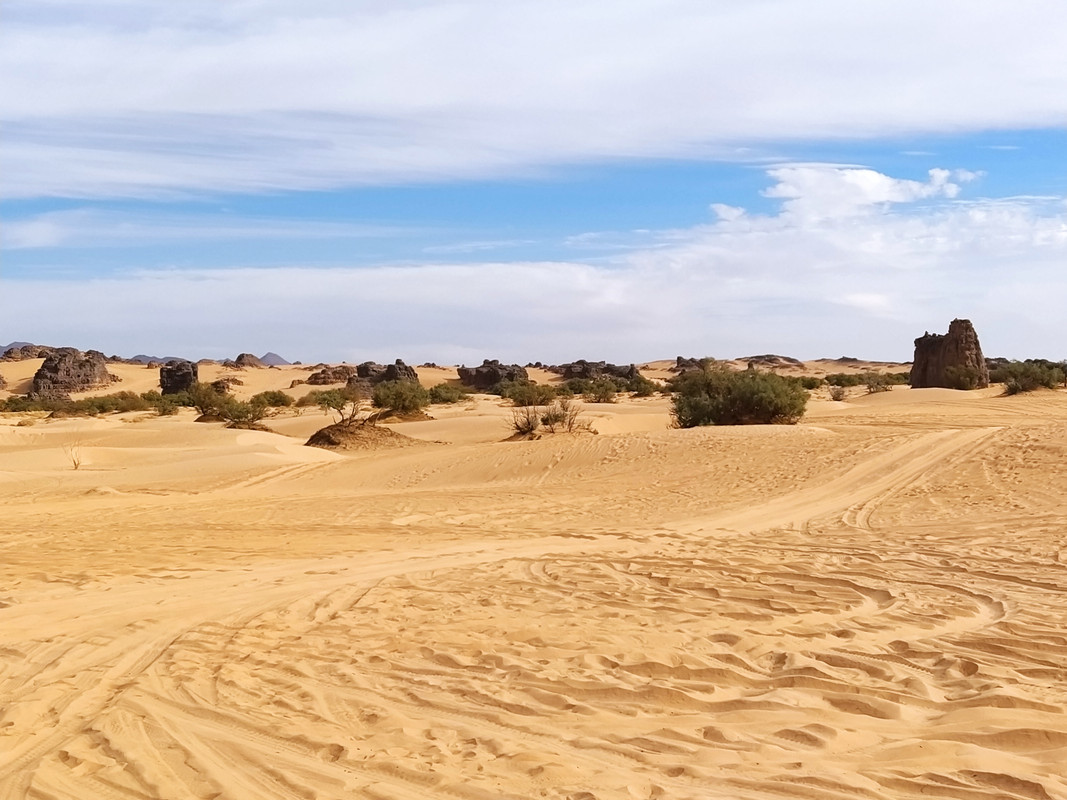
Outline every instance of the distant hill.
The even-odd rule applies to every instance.
[[[274,352],[269,352],[259,358],[265,366],[286,366],[292,364]]]
[[[152,362],[165,363],[172,360],[188,360],[177,356],[168,356],[162,357],[139,354],[129,358],[128,360],[138,362],[143,364],[147,364]]]
[[[21,341],[15,341],[4,346],[0,348],[0,354],[1,354],[12,348],[19,348],[27,346],[31,346],[33,343]]]

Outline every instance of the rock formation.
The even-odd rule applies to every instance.
[[[375,384],[387,381],[418,381],[418,376],[415,370],[398,358],[394,364],[385,366],[372,362],[365,362],[357,366],[356,373],[358,378],[369,380],[371,384]]]
[[[2,390],[6,389],[7,385],[7,384],[6,380],[2,374],[0,374],[0,390]]]
[[[349,365],[339,365],[337,366],[326,366],[308,376],[306,383],[312,385],[326,385],[338,383],[344,383],[357,373],[357,368]]]
[[[910,381],[912,388],[986,388],[989,384],[989,372],[974,328],[970,320],[953,319],[946,335],[926,333],[914,341],[915,349]]]
[[[120,379],[107,372],[105,356],[100,352],[91,350],[83,353],[74,348],[58,348],[46,359],[33,378],[30,396],[34,398],[58,399],[67,397],[71,392],[84,391],[108,385]]]
[[[458,370],[459,379],[464,385],[481,390],[487,390],[497,385],[502,381],[523,382],[529,381],[529,376],[526,369],[518,365],[505,365],[496,360],[485,359],[480,367],[469,368],[461,365]]]
[[[162,394],[176,394],[191,389],[198,381],[198,365],[187,360],[173,360],[160,367],[160,385]]]
[[[626,380],[631,380],[641,375],[635,365],[621,366],[602,361],[596,362],[590,362],[584,359],[580,359],[575,362],[549,367],[550,371],[560,374],[565,380],[576,378],[594,380],[604,377],[619,378]]]

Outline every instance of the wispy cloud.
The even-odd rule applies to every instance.
[[[184,214],[74,209],[49,212],[5,221],[3,233],[4,248],[9,250],[87,247],[115,247],[162,244],[193,239],[203,242],[258,240],[307,240],[393,238],[427,232],[423,229],[301,220],[284,220],[211,214]]]
[[[868,0],[861,11],[849,0],[710,4],[702,0],[674,0],[670,3],[549,0],[419,0],[348,3],[337,0],[146,3],[93,0],[7,0],[0,37],[0,74],[18,77],[0,84],[0,115],[6,128],[0,151],[4,197],[162,196],[188,192],[256,192],[524,174],[558,163],[640,157],[765,158],[767,142],[1061,125],[1067,112],[1067,6],[1057,0],[1031,0],[1008,8],[994,0],[968,2],[963,29],[957,6],[906,0]]]

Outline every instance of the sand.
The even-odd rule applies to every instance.
[[[0,800],[23,798],[619,798],[955,798],[1067,798],[1067,393],[1020,396],[899,388],[842,402],[813,400],[800,426],[672,430],[662,397],[585,408],[598,433],[506,443],[508,409],[497,397],[430,409],[435,419],[392,426],[426,446],[338,454],[301,445],[308,432],[329,421],[318,411],[268,420],[277,433],[231,431],[181,415],[44,420],[18,428],[19,416],[0,417]],[[289,369],[242,371],[246,392],[289,386]],[[130,388],[145,370],[131,366],[118,388]]]

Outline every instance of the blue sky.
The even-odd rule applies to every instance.
[[[908,359],[913,337],[970,316],[989,355],[1067,357],[1067,319],[1049,299],[1067,290],[1067,8],[1056,2],[786,2],[438,2],[239,1],[171,4],[110,0],[6,0],[0,38],[0,146],[0,342],[22,339],[118,352],[162,352],[214,357],[271,350],[302,360],[565,360],[582,357],[628,361],[688,355],[736,356],[756,353]]]

